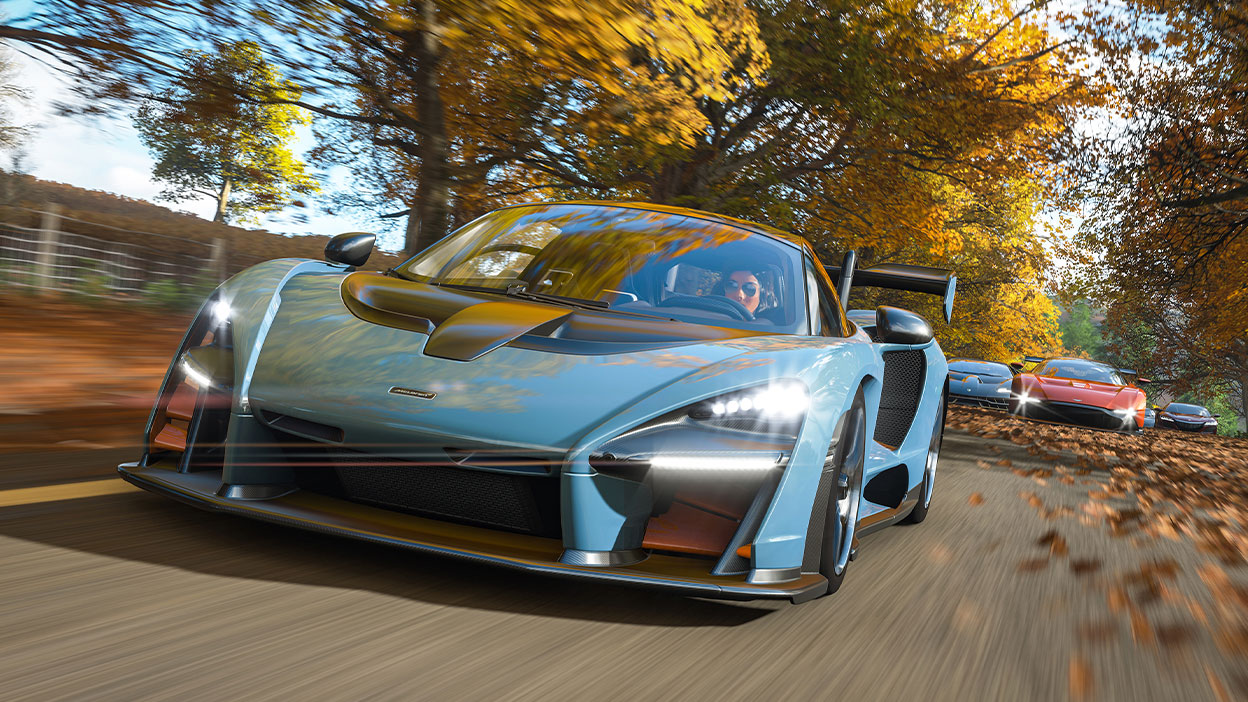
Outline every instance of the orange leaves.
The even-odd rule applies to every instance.
[[[972,506],[979,506],[985,503],[985,499],[982,493],[977,492],[970,495],[968,499],[968,503]]]
[[[1077,700],[1089,699],[1095,689],[1090,665],[1082,658],[1073,654],[1070,659],[1068,673],[1070,698]]]

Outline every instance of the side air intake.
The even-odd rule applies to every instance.
[[[900,446],[910,429],[921,397],[925,373],[925,354],[920,350],[883,352],[884,371],[879,412],[874,434],[874,441],[894,449]]]

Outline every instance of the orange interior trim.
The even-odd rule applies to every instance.
[[[737,521],[675,501],[667,513],[649,520],[642,547],[684,553],[717,556],[724,551],[738,527]]]
[[[166,408],[165,412],[170,417],[189,421],[192,417],[198,393],[196,389],[184,381],[174,391]]]
[[[185,451],[187,436],[185,430],[167,424],[156,436],[152,441],[153,447],[177,451]]]

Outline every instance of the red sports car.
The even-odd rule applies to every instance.
[[[1059,358],[1043,359],[1028,356],[1026,362],[1038,364],[1029,371],[1016,374],[1013,379],[1008,409],[1011,414],[1030,419],[1132,433],[1142,431],[1147,403],[1144,391],[1135,385],[1148,383],[1147,379],[1137,378],[1135,372],[1116,368],[1100,362],[1075,358]]]

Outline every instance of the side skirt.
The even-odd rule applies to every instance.
[[[901,504],[895,508],[887,508],[859,519],[856,536],[860,538],[890,526],[905,518],[916,506],[922,491],[922,482],[920,484],[908,491]]]

